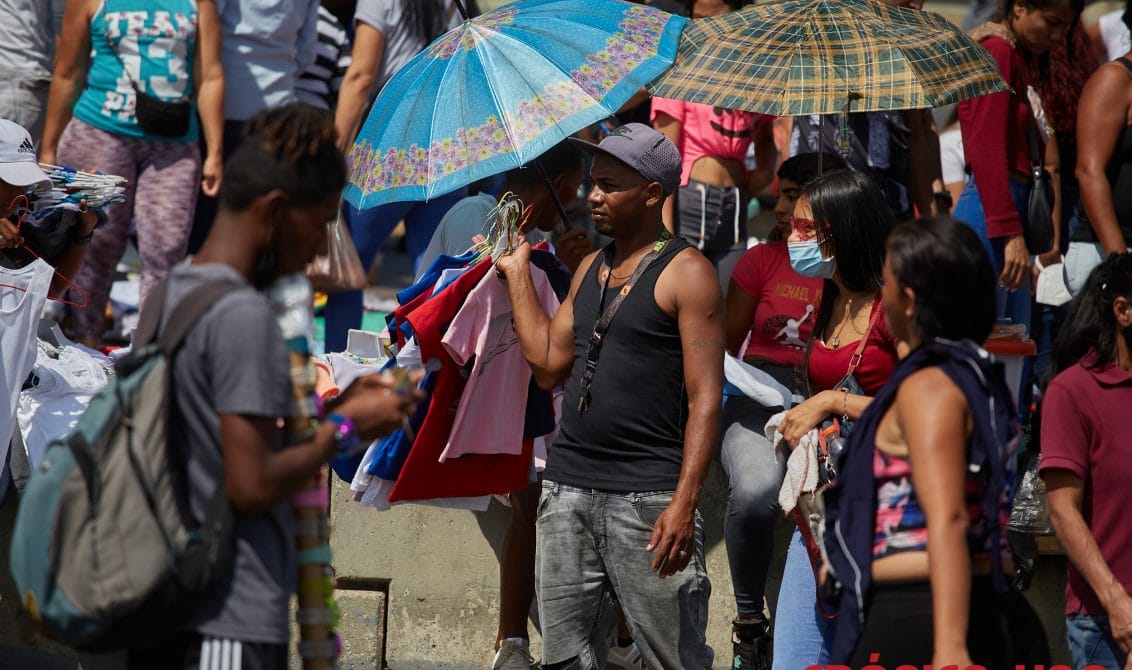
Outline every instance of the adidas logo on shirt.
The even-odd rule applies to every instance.
[[[34,146],[29,138],[25,138],[17,150],[18,153],[25,153],[34,154],[35,150]]]

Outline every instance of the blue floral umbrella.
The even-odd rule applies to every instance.
[[[361,210],[390,202],[424,200],[441,195],[482,178],[526,164],[572,134],[611,115],[672,64],[685,19],[645,6],[617,0],[522,0],[469,20],[436,40],[428,48],[401,68],[381,91],[349,154],[350,178],[343,197]]]

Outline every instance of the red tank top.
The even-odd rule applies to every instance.
[[[866,395],[874,396],[890,377],[899,360],[896,348],[896,341],[889,331],[883,314],[877,314],[877,310],[884,310],[878,295],[871,308],[870,315],[877,317],[871,330],[859,365],[853,375]],[[847,374],[853,355],[860,341],[844,342],[836,349],[829,348],[820,337],[814,343],[809,359],[809,377],[815,392],[833,389]]]

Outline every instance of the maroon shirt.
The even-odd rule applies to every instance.
[[[1082,515],[1093,534],[1103,558],[1115,577],[1127,590],[1132,589],[1132,527],[1127,518],[1127,491],[1132,481],[1132,447],[1122,419],[1132,406],[1132,374],[1113,364],[1101,370],[1088,370],[1089,356],[1084,361],[1062,372],[1050,384],[1043,399],[1041,473],[1056,468],[1070,471],[1084,481]],[[1066,614],[1102,615],[1106,612],[1083,576],[1069,562],[1066,595]]]

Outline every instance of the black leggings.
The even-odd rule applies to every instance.
[[[849,666],[857,668],[876,663],[891,668],[900,665],[926,666],[932,664],[933,642],[931,587],[927,581],[914,583],[874,585],[866,612],[865,625]],[[972,582],[967,640],[969,653],[974,663],[990,670],[1004,669],[1012,670],[1016,664],[1032,665],[1049,663],[1048,645],[1040,620],[1022,595],[1013,589],[996,595],[990,577],[976,577]],[[876,660],[869,659],[872,654],[879,655]]]

